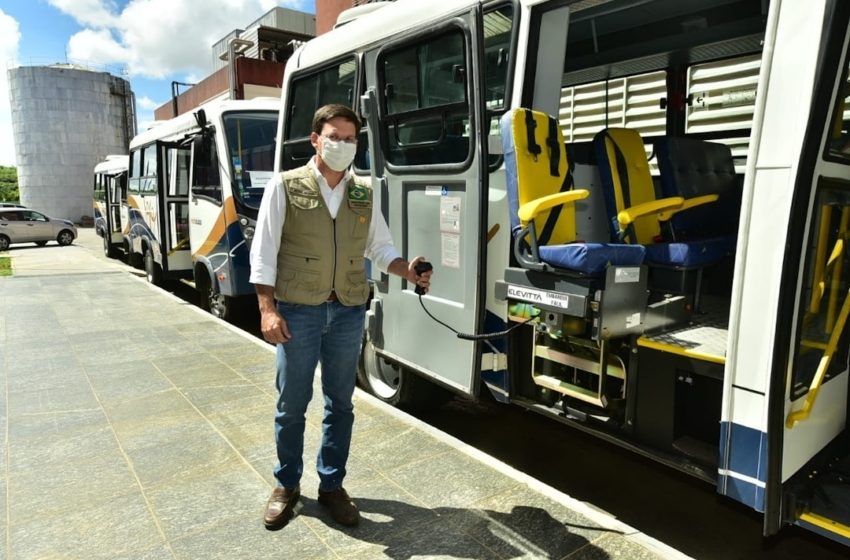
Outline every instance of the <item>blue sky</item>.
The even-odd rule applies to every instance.
[[[212,62],[211,45],[237,27],[243,28],[276,5],[315,14],[315,0],[0,0],[0,61],[3,71],[0,75],[0,165],[15,165],[15,158],[8,101],[8,85],[5,69],[19,65],[40,65],[61,62],[74,62],[110,71],[128,79],[136,96],[140,127],[152,120],[153,109],[170,99],[171,81],[194,82],[210,74]]]

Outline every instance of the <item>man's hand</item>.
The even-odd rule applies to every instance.
[[[416,273],[415,268],[418,263],[426,259],[422,256],[418,256],[408,264],[407,272],[405,276],[408,282],[410,282],[421,287],[426,294],[429,290],[430,282],[433,270],[427,271],[420,275]]]
[[[260,284],[255,285],[258,298],[259,309],[261,314],[261,331],[266,341],[274,344],[285,343],[289,341],[291,337],[286,321],[277,310],[274,299],[274,287]]]
[[[285,320],[275,308],[261,313],[261,331],[266,341],[275,344],[288,342],[292,338]]]
[[[414,260],[409,262],[400,257],[395,259],[388,265],[388,272],[394,274],[403,278],[412,284],[420,286],[427,293],[430,285],[430,281],[433,271],[429,271],[425,272],[421,275],[417,275],[415,269],[416,264],[426,259],[422,256],[418,256]]]

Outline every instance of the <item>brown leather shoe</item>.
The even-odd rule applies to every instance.
[[[327,492],[319,490],[318,497],[318,502],[328,509],[333,519],[338,523],[347,526],[354,526],[358,524],[360,519],[360,515],[357,507],[343,487],[336,490]]]
[[[268,500],[265,511],[264,518],[265,527],[270,530],[274,530],[282,528],[292,519],[294,507],[300,497],[300,485],[292,489],[277,487],[274,488]]]

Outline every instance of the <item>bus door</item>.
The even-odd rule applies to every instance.
[[[397,248],[409,260],[422,254],[435,268],[430,292],[420,299],[430,313],[462,333],[477,333],[482,323],[482,297],[486,259],[483,231],[486,223],[486,154],[481,145],[487,138],[481,100],[479,59],[476,55],[480,35],[477,7],[425,32],[413,32],[364,54],[367,93],[363,99],[363,111],[367,118],[375,202],[382,210]],[[425,314],[413,286],[398,277],[384,275],[373,266],[371,273],[376,285],[368,322],[368,334],[377,354],[466,394],[476,393],[480,358],[476,341],[463,340]]]
[[[850,137],[850,116],[846,116],[849,3],[824,1],[801,4],[791,2],[771,3],[748,160],[730,324],[721,430],[719,491],[765,513],[764,534],[775,534],[785,523],[796,523],[850,544],[850,494],[841,474],[850,466],[847,449],[848,353],[850,329],[850,157],[842,152]]]
[[[782,471],[783,493],[794,498],[795,511],[785,512],[786,519],[850,545],[850,496],[845,478],[850,469],[850,439],[848,435],[848,382],[850,363],[850,198],[850,87],[848,80],[850,40],[850,8],[843,3],[826,3],[822,25],[821,49],[818,55],[818,73],[812,96],[812,114],[803,147],[796,187],[806,186],[808,207],[804,212],[808,227],[798,269],[800,273],[795,308],[796,335],[791,341],[791,370],[784,396],[784,438],[782,444]]]
[[[107,201],[106,216],[107,226],[105,234],[109,236],[109,241],[114,244],[118,244],[122,243],[121,210],[122,203],[126,200],[126,172],[119,174],[108,176],[105,188]]]
[[[160,215],[158,237],[160,241],[161,264],[164,274],[179,275],[180,271],[191,270],[192,266],[189,242],[189,169],[191,153],[190,147],[181,143],[157,142],[163,168],[159,176],[159,211]]]

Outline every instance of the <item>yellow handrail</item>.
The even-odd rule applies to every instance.
[[[793,428],[798,422],[808,418],[817,398],[820,389],[822,385],[832,358],[834,354],[848,317],[850,314],[850,291],[848,291],[837,320],[836,327],[831,333],[826,348],[810,385],[808,393],[801,409],[790,412],[786,420],[786,427],[789,429]]]

